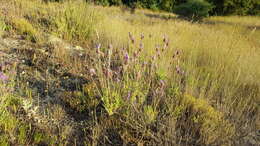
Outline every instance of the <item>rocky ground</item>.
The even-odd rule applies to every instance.
[[[86,122],[89,120],[88,113],[85,112],[81,113],[67,103],[65,98],[72,98],[68,95],[73,91],[80,90],[80,86],[87,83],[87,79],[68,72],[68,69],[59,62],[60,60],[52,56],[49,47],[32,44],[27,41],[21,39],[19,35],[11,38],[0,38],[0,60],[2,68],[2,72],[8,72],[15,66],[15,79],[16,83],[19,83],[19,88],[24,87],[24,88],[29,87],[32,95],[31,96],[33,100],[24,99],[24,108],[26,111],[26,118],[31,118],[39,128],[58,135],[69,138],[65,140],[71,143],[75,141],[81,142],[83,137],[88,138],[83,134],[86,134],[85,128],[88,127]],[[53,39],[52,44],[54,45],[62,42]],[[73,52],[74,47],[64,44],[69,49]],[[77,47],[74,52],[79,51]]]

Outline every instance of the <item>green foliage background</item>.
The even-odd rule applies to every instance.
[[[176,7],[174,11],[176,13],[182,16],[183,16],[196,20],[202,19],[201,18],[209,16],[209,11],[212,10],[213,6],[209,3],[202,0],[191,0],[186,3],[181,4]]]
[[[258,0],[204,0],[206,1],[213,5],[214,9],[213,8],[210,12],[211,15],[260,15],[260,1]],[[94,2],[98,4],[107,5],[120,5],[122,4],[130,6],[146,8],[156,10],[162,10],[166,11],[173,12],[175,7],[179,6],[181,4],[186,3],[190,0],[95,0]],[[91,0],[86,0],[89,1]]]

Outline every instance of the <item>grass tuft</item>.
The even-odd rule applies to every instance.
[[[37,35],[37,30],[34,28],[32,24],[25,19],[24,18],[20,18],[18,19],[13,19],[12,22],[13,26],[16,30],[16,31],[22,35],[24,35],[26,39],[30,40],[31,41],[36,42],[38,38],[37,37],[38,33]]]

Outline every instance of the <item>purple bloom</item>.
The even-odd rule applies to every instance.
[[[4,82],[8,80],[8,77],[1,72],[0,73],[0,80],[4,81]]]
[[[129,59],[129,56],[127,52],[126,51],[124,58],[125,62],[127,63]]]
[[[129,101],[131,96],[131,92],[128,92],[127,97],[126,95],[126,100]]]
[[[96,74],[96,73],[95,69],[91,68],[89,71],[91,76],[97,75]]]
[[[96,45],[96,49],[100,49],[101,48],[101,44],[100,43]]]

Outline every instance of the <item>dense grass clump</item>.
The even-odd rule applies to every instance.
[[[13,23],[14,30],[15,29],[16,29],[18,33],[22,34],[23,35],[27,37],[25,38],[31,41],[34,41],[34,43],[37,39],[37,31],[26,19],[22,19],[23,18],[19,19],[14,19],[12,23]]]

